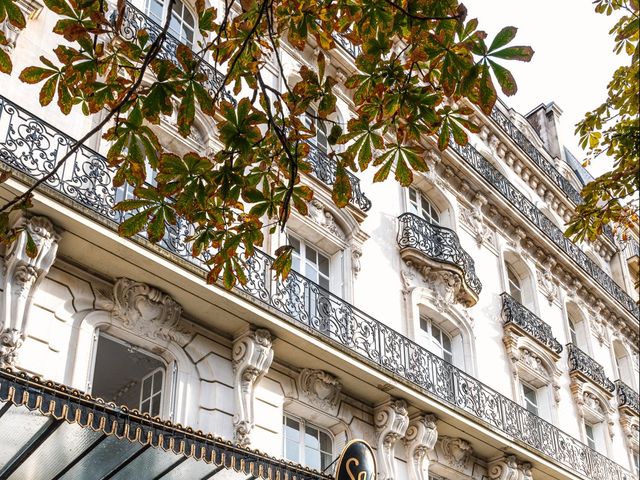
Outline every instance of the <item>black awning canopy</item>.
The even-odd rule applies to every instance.
[[[108,479],[217,480],[323,480],[331,478],[255,451],[239,447],[221,439],[143,415],[138,412],[103,402],[61,385],[7,370],[0,370],[0,479],[19,480],[104,480]]]

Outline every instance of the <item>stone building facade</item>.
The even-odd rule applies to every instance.
[[[637,304],[638,238],[623,244],[609,233],[593,243],[574,245],[560,233],[576,204],[586,175],[558,139],[559,106],[544,104],[523,116],[499,102],[490,116],[474,113],[482,131],[465,147],[453,146],[441,153],[427,138],[429,170],[405,190],[392,181],[374,185],[369,174],[353,180],[356,187],[353,203],[341,210],[331,204],[331,163],[319,138],[314,145],[314,174],[303,179],[317,190],[307,218],[294,214],[285,234],[272,234],[250,265],[248,284],[230,292],[207,284],[201,260],[191,258],[183,240],[190,226],[179,224],[156,246],[139,236],[129,241],[116,235],[120,215],[109,208],[129,193],[113,187],[104,154],[109,146],[97,135],[54,179],[36,192],[31,213],[12,219],[23,228],[13,244],[3,251],[0,365],[231,441],[236,445],[332,474],[331,464],[350,439],[365,439],[376,452],[380,480],[634,479],[638,476],[639,313]],[[66,118],[55,109],[39,107],[35,88],[20,83],[16,74],[0,79],[0,160],[13,174],[0,188],[3,203],[29,186],[90,127],[92,120],[74,112]],[[55,15],[35,2],[23,4],[30,23],[9,45],[16,73],[49,51]],[[176,151],[215,151],[214,127],[198,116],[196,132],[186,140],[178,136],[170,117],[157,128],[164,143]],[[144,455],[123,460],[133,472],[149,472],[149,478],[179,478],[180,461],[156,455],[143,470]],[[286,242],[295,246],[294,274],[283,284],[271,280],[269,255]],[[338,79],[354,68],[350,45],[330,53],[329,70]],[[21,451],[0,457],[0,477],[10,468],[16,478],[29,478]],[[152,22],[150,2],[138,0],[127,6],[131,22]],[[293,76],[304,59],[283,46],[284,71]],[[348,89],[339,92],[337,121],[347,121],[351,106]],[[187,28],[194,6],[184,3],[181,38],[194,34]],[[24,249],[29,234],[37,244],[38,256],[29,258]],[[41,478],[53,478],[62,471],[44,468]],[[270,73],[274,86],[282,81],[274,68]]]

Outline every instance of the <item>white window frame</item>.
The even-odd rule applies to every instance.
[[[581,349],[580,344],[577,332],[576,324],[571,317],[572,316],[568,316],[568,324],[570,340],[572,344]]]
[[[441,325],[436,324],[430,317],[422,315],[420,317],[420,332],[423,339],[428,345],[427,349],[450,364],[454,364],[453,340],[450,334],[443,329]],[[436,339],[436,334],[434,334],[434,327],[439,333]],[[448,343],[448,350],[443,339],[446,338]]]
[[[334,460],[334,448],[335,440],[331,432],[315,424],[304,419],[284,412],[282,426],[283,424],[283,442],[282,446],[283,450],[283,457],[289,459],[287,456],[287,438],[286,434],[287,420],[297,422],[299,426],[298,432],[299,436],[297,441],[298,445],[298,458],[289,460],[308,466],[306,455],[307,446],[305,443],[307,427],[312,428],[318,431],[318,442],[321,449],[320,434],[324,434],[329,438],[331,451],[324,451],[320,449],[312,449],[320,453],[320,470],[328,468]],[[322,465],[322,454],[330,456],[327,465]],[[316,468],[314,465],[312,468]]]
[[[515,270],[513,266],[507,261],[505,261],[505,266],[507,277],[507,286],[509,291],[509,295],[517,301],[522,305],[524,305],[524,293],[523,284],[522,280]]]
[[[331,289],[331,257],[315,246],[307,242],[302,238],[289,233],[287,235],[287,242],[294,247],[292,254],[292,269],[301,275],[319,285],[328,291]],[[326,272],[321,271],[320,258],[322,257],[326,262]],[[312,251],[316,259],[315,264],[307,257],[309,251]],[[291,240],[299,243],[299,252],[295,250],[295,246]],[[299,267],[298,270],[294,267],[296,260]],[[309,274],[315,272],[315,275]]]
[[[592,449],[597,451],[596,431],[596,427],[592,424],[585,421],[584,423],[585,437],[588,446]]]
[[[176,361],[172,361],[171,372],[170,376],[168,373],[169,366],[166,360],[144,348],[105,332],[98,328],[94,330],[93,339],[93,343],[90,360],[90,369],[88,373],[87,388],[88,393],[92,394],[94,387],[94,381],[97,358],[97,354],[100,337],[104,337],[111,341],[118,343],[124,346],[129,350],[136,351],[160,362],[162,366],[150,373],[154,373],[158,370],[163,370],[161,390],[160,410],[157,415],[152,415],[162,417],[164,412],[168,412],[169,420],[173,420],[174,416],[176,399],[174,394],[177,378],[178,378]],[[141,383],[141,394],[138,408],[142,412],[142,380],[150,375],[149,373],[140,379]],[[168,398],[171,404],[165,405]]]
[[[140,393],[139,410],[143,413],[148,413],[153,417],[159,416],[162,409],[162,403],[164,399],[163,391],[165,383],[166,369],[165,367],[158,367],[158,368],[149,373],[140,380]],[[156,397],[160,397],[158,413],[151,410],[153,402]],[[149,396],[145,397],[144,393],[145,381],[150,381],[151,383]],[[161,373],[159,384],[155,381],[156,373]],[[145,403],[148,403],[148,408],[144,407]]]
[[[174,9],[181,7],[181,12],[179,16],[171,12],[172,18],[169,28],[169,33],[178,39],[180,42],[185,44],[191,48],[196,40],[196,16],[183,0],[175,0]],[[145,14],[158,24],[163,25],[167,16],[168,0],[145,0],[144,9]],[[162,18],[158,18],[158,15],[151,10],[151,2],[162,3]],[[189,26],[184,17],[185,11],[189,13],[194,24]],[[190,31],[192,37],[189,41],[186,31]],[[177,30],[173,20],[178,20]],[[189,28],[184,28],[186,24]]]
[[[408,212],[414,214],[432,224],[437,225],[441,225],[442,218],[441,213],[432,200],[417,189],[409,186],[407,196],[407,208]]]
[[[537,389],[525,383],[521,383],[521,389],[523,406],[531,413],[537,415],[535,416],[540,416],[540,401]],[[527,390],[528,391],[533,394],[535,401],[532,401],[527,394]]]
[[[327,127],[323,120],[318,120],[313,117],[317,117],[317,111],[311,107],[303,116],[303,120],[306,124],[307,128],[315,128],[315,135],[308,140],[309,143],[314,146],[323,153],[328,153],[329,149],[329,145]]]

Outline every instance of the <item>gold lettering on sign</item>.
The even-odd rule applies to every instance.
[[[349,475],[349,480],[367,480],[367,473],[366,471],[362,472],[359,472],[357,478],[354,475],[354,474],[351,469],[351,465],[355,463],[355,466],[358,467],[360,463],[358,459],[353,457],[347,460],[346,465],[347,474]]]

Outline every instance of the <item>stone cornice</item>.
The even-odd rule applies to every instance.
[[[441,169],[442,175],[447,177],[449,191],[468,202],[474,201],[470,196],[479,193],[492,200],[481,208],[485,218],[490,218],[497,229],[505,233],[506,238],[517,238],[517,247],[528,253],[542,268],[546,268],[545,264],[552,263],[554,268],[548,269],[554,279],[568,291],[580,296],[587,304],[617,330],[633,338],[638,338],[639,330],[638,320],[597,283],[594,279],[576,265],[568,255],[557,247],[547,238],[512,205],[504,199],[469,165],[460,159],[457,153],[448,150],[442,154]],[[428,140],[433,149],[437,148],[431,139]]]

